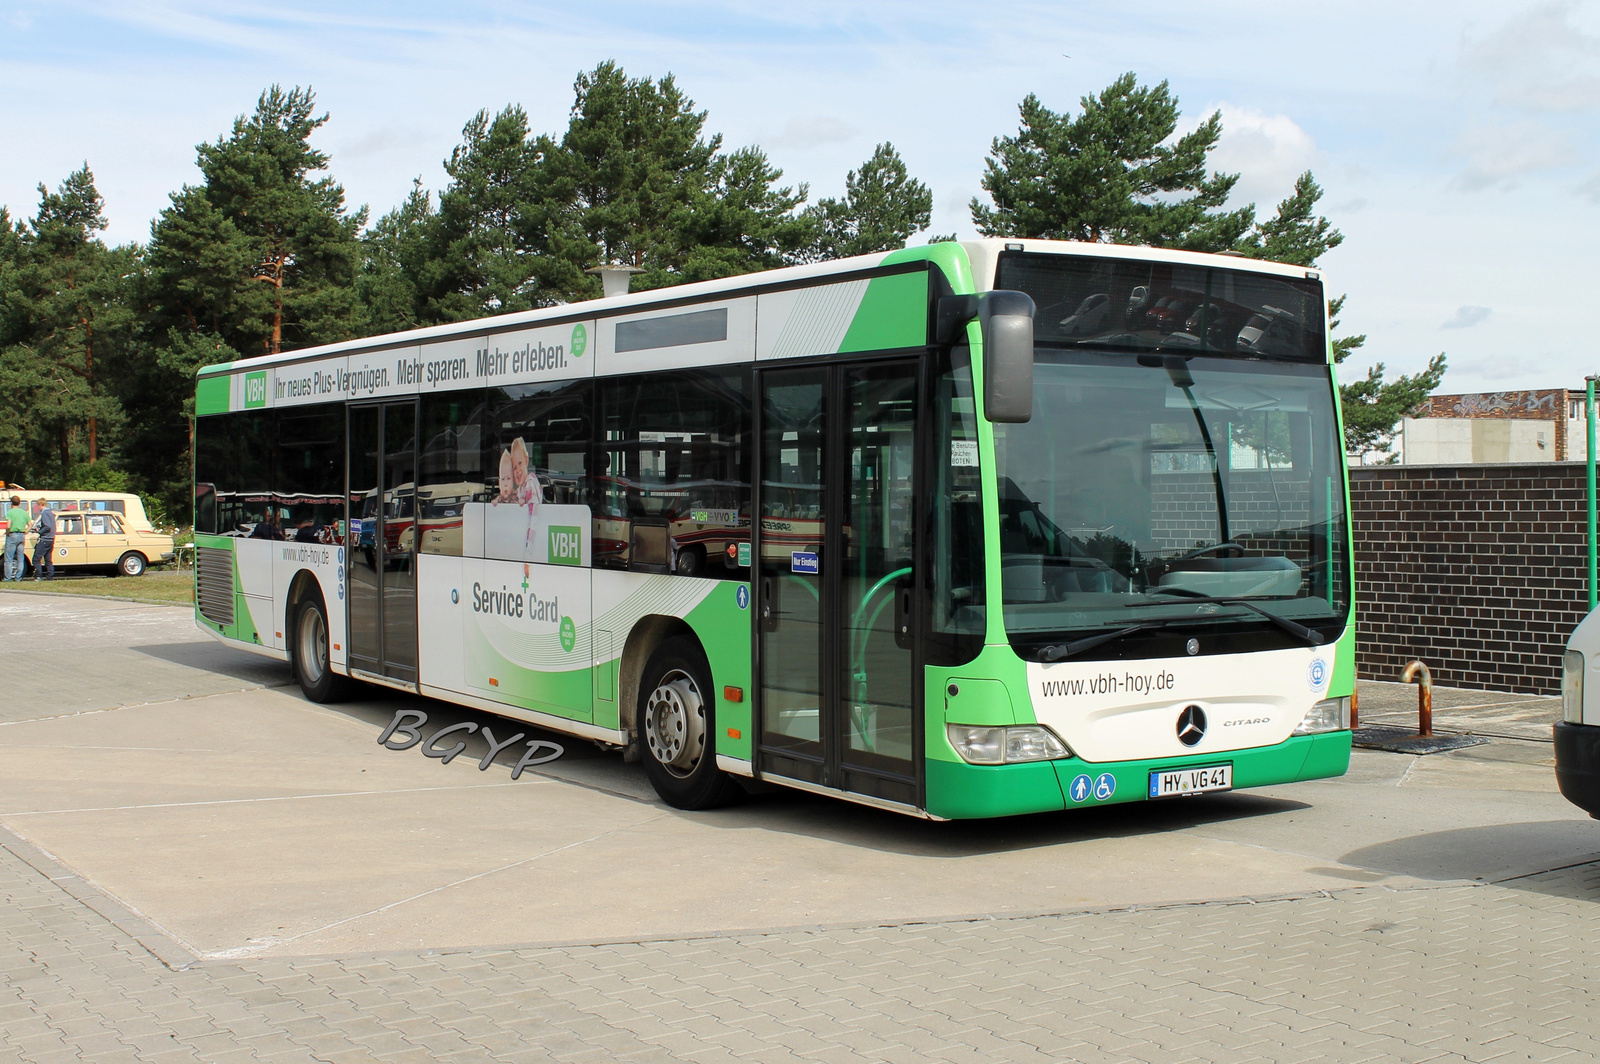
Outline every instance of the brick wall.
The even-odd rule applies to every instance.
[[[1563,644],[1587,609],[1585,469],[1582,463],[1542,463],[1527,465],[1390,466],[1351,469],[1358,616],[1357,667],[1361,678],[1396,680],[1405,662],[1418,657],[1429,665],[1436,683],[1470,688],[1558,694]]]

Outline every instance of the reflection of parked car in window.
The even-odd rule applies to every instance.
[[[1097,293],[1089,296],[1080,303],[1072,315],[1062,320],[1060,324],[1063,335],[1073,337],[1089,336],[1098,331],[1103,327],[1110,308],[1110,296],[1104,293]]]
[[[1293,355],[1299,353],[1304,342],[1300,323],[1290,312],[1265,304],[1259,312],[1250,317],[1238,333],[1237,346],[1240,351],[1263,355]]]
[[[175,555],[172,536],[150,531],[133,530],[125,526],[121,514],[103,511],[70,511],[58,514],[53,562],[56,567],[114,567],[117,572],[129,576],[140,576],[150,563],[170,561]],[[29,536],[26,548],[30,559],[38,536]]]
[[[461,482],[422,485],[417,488],[418,528],[423,553],[459,556],[463,553],[463,527],[465,507],[469,502],[481,502],[487,500],[487,487],[481,482]]]
[[[412,484],[406,483],[384,494],[382,520],[384,531],[385,568],[405,568],[415,545],[416,525]],[[369,567],[376,567],[376,531],[380,520],[376,492],[368,492],[364,498],[358,546],[365,556]]]

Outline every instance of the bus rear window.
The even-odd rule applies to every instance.
[[[1038,343],[1181,354],[1233,354],[1250,357],[1283,358],[1322,363],[1327,362],[1322,286],[1318,280],[1185,264],[1071,255],[1004,252],[998,259],[995,288],[1025,291],[1036,302],[1035,338]]]

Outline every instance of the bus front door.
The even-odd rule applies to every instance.
[[[348,569],[349,662],[354,670],[408,684],[417,683],[417,627],[415,547],[416,402],[408,401],[352,407],[349,412],[349,484],[346,554]]]
[[[759,770],[764,776],[921,807],[922,726],[915,641],[915,544],[918,364],[901,361],[765,371],[761,375],[760,523],[757,532]]]

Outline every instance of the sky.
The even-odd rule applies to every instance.
[[[1269,214],[1307,168],[1326,189],[1321,210],[1347,238],[1322,260],[1331,294],[1348,294],[1340,332],[1368,335],[1340,376],[1361,376],[1372,362],[1413,373],[1441,350],[1448,355],[1444,392],[1576,386],[1600,368],[1600,330],[1569,318],[1600,290],[1595,244],[1600,196],[1600,0],[1288,3],[1259,0],[952,3],[948,0],[756,3],[656,0],[555,5],[498,0],[240,3],[233,0],[0,0],[0,202],[17,218],[34,214],[41,181],[52,186],[87,161],[106,200],[111,242],[142,241],[172,192],[197,178],[195,145],[219,138],[269,84],[312,86],[330,121],[313,137],[353,205],[368,205],[373,220],[399,203],[416,178],[435,191],[446,181],[441,165],[476,111],[521,103],[537,131],[564,130],[576,74],[610,58],[633,76],[674,74],[730,148],[755,143],[813,198],[842,195],[845,175],[887,139],[934,194],[933,232],[975,236],[969,212],[993,138],[1016,133],[1018,103],[1031,91],[1049,108],[1066,112],[1128,70],[1150,85],[1165,79],[1181,103],[1184,130],[1220,110],[1224,131],[1212,167],[1241,174],[1234,198]]]

